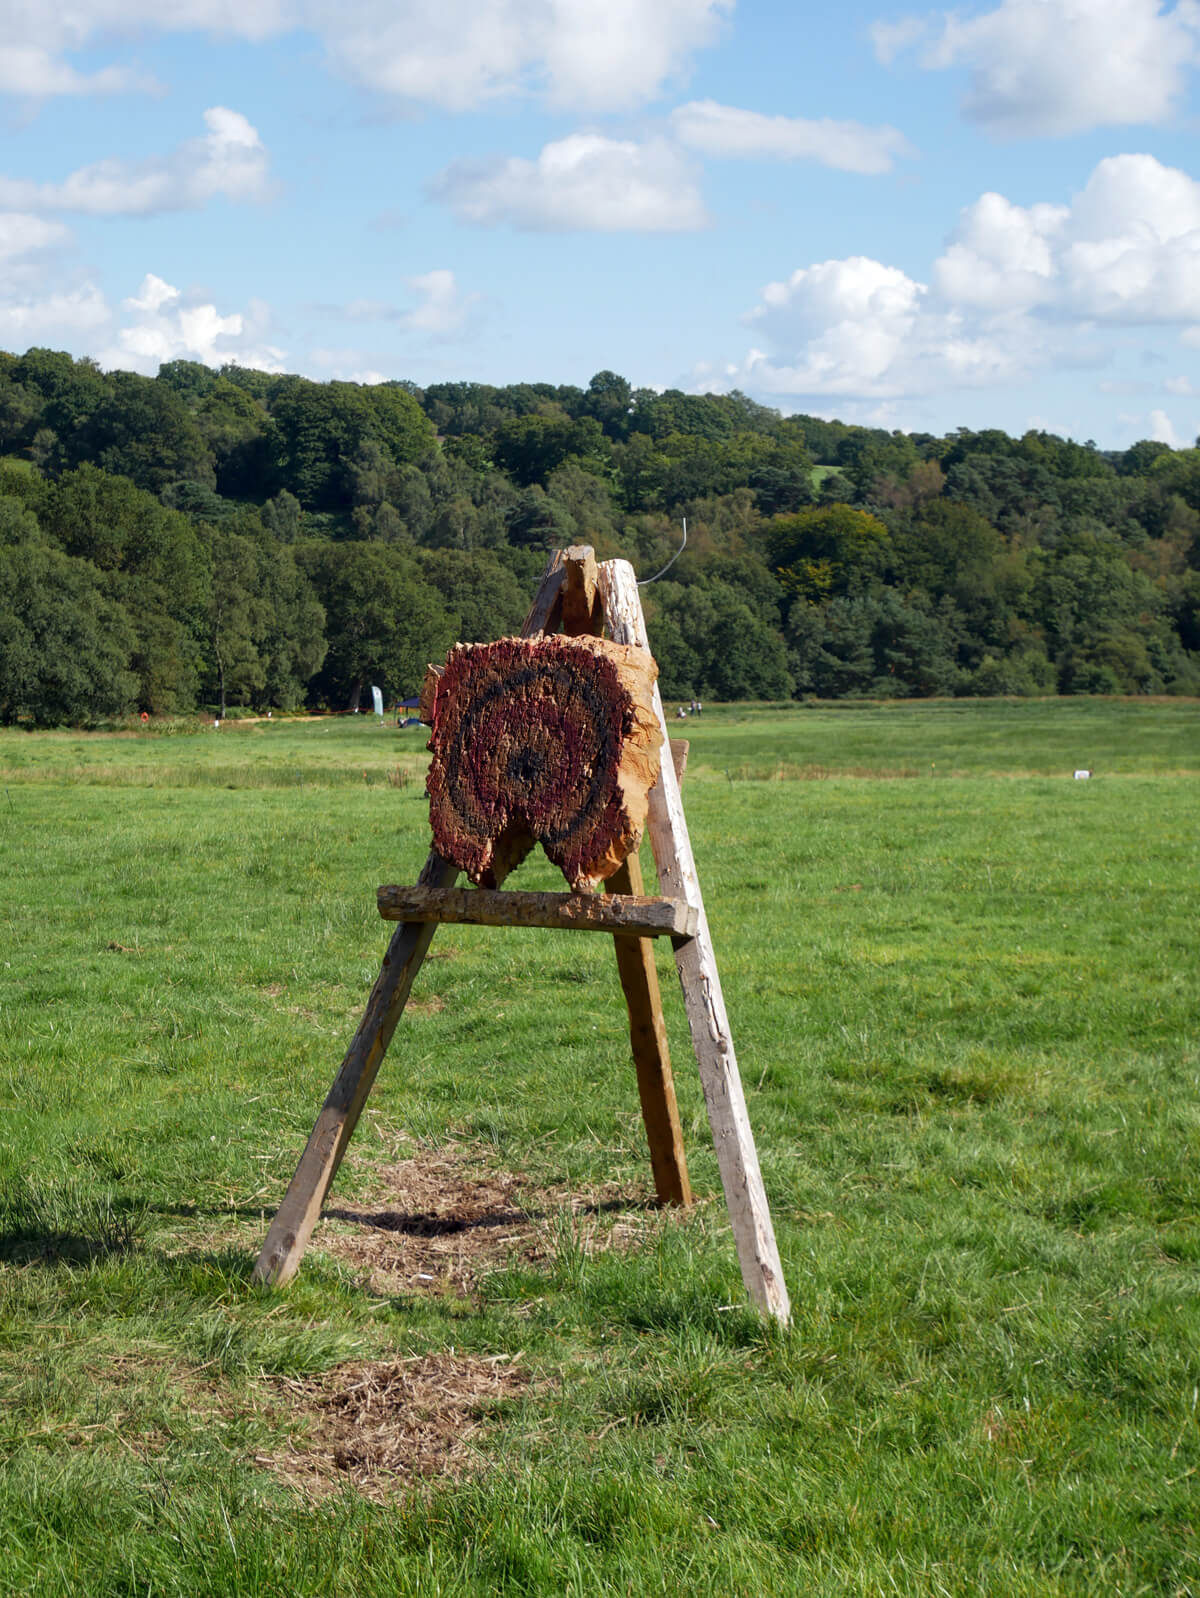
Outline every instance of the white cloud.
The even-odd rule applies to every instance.
[[[452,164],[430,187],[434,197],[446,201],[461,219],[483,225],[510,224],[522,229],[545,231],[685,231],[703,227],[707,219],[693,172],[676,151],[660,140],[642,144],[590,134],[575,134],[545,146],[535,162],[517,157]]]
[[[1150,429],[1149,438],[1167,444],[1173,449],[1182,448],[1182,442],[1167,414],[1162,409],[1154,409],[1149,415]]]
[[[934,281],[945,300],[983,310],[1036,309],[1074,318],[1091,317],[1107,323],[1180,323],[1200,320],[1200,183],[1178,169],[1166,167],[1147,154],[1124,154],[1102,160],[1068,207],[1044,204],[1022,209],[997,194],[986,194],[965,210],[949,246],[934,267]]]
[[[424,334],[438,341],[449,339],[463,332],[476,318],[483,302],[483,296],[479,292],[462,290],[450,269],[440,268],[402,279],[404,286],[416,300],[417,304],[401,307],[387,301],[365,298],[354,300],[341,307],[323,307],[347,321],[399,324],[406,331]],[[325,364],[344,366],[361,358],[358,352],[337,351],[338,359]]]
[[[70,242],[72,235],[64,225],[38,216],[11,212],[0,212],[0,264],[6,265],[20,258],[30,256],[48,249],[60,247]]]
[[[1104,330],[1155,324],[1178,328],[1181,343],[1200,346],[1200,182],[1145,155],[1120,155],[1100,162],[1071,203],[1021,206],[990,192],[965,209],[926,286],[896,267],[862,256],[813,264],[766,286],[748,319],[761,341],[735,369],[731,381],[756,391],[798,395],[841,395],[873,401],[1009,382],[1045,370],[1099,366],[1111,359]],[[1173,379],[1168,390],[1184,395],[1186,379]]]
[[[214,304],[186,295],[154,274],[146,274],[138,292],[122,301],[121,310],[125,313],[110,345],[97,355],[101,365],[153,374],[162,362],[185,357],[214,367],[229,362],[270,371],[284,371],[285,352],[266,342],[270,319],[269,309],[262,302],[251,301],[247,311],[222,314]]]
[[[780,361],[761,348],[751,349],[737,378],[740,383],[774,393],[846,395],[861,398],[886,399],[914,392],[933,392],[942,387],[974,386],[1014,378],[1028,366],[1028,331],[1011,320],[976,326],[958,310],[931,299],[929,288],[899,270],[864,256],[815,264],[764,288],[760,305],[747,318],[770,344],[797,353]]]
[[[59,222],[27,213],[0,212],[0,348],[23,349],[31,344],[48,342],[69,343],[81,336],[90,337],[106,324],[107,310],[103,295],[95,283],[77,278],[64,268],[75,241],[72,232]]]
[[[29,98],[90,95],[97,96],[139,92],[155,92],[158,87],[154,80],[127,69],[110,67],[91,74],[83,74],[45,49],[33,45],[0,45],[0,93]]]
[[[29,293],[0,297],[0,347],[22,349],[31,345],[52,341],[58,346],[80,336],[93,336],[108,325],[110,318],[109,307],[102,292],[95,284],[87,283],[77,288],[39,295]]]
[[[907,17],[893,22],[877,21],[870,25],[867,30],[877,60],[883,65],[890,65],[898,54],[912,46],[928,34],[930,26],[929,18]]]
[[[653,99],[665,81],[681,72],[693,52],[713,42],[732,0],[611,0],[601,7],[595,0],[368,0],[308,0],[309,21],[322,34],[333,60],[358,81],[385,92],[459,111],[498,97],[537,92],[555,105],[581,111],[625,109]]]
[[[587,111],[625,109],[653,99],[666,82],[682,73],[694,52],[713,43],[734,0],[611,0],[602,7],[593,0],[170,0],[78,0],[63,9],[41,0],[0,0],[0,38],[21,42],[0,48],[0,91],[31,96],[116,92],[148,85],[122,68],[107,68],[89,76],[76,72],[63,58],[66,53],[102,42],[113,32],[205,30],[255,40],[302,28],[318,35],[337,69],[373,90],[460,111],[499,97],[537,95],[554,105]]]
[[[856,122],[765,115],[707,100],[687,103],[671,113],[672,131],[682,144],[709,154],[731,156],[756,156],[812,160],[834,169],[870,174],[891,171],[896,159],[914,153],[901,132],[889,126],[869,127]]]
[[[1179,375],[1165,379],[1163,386],[1165,391],[1173,395],[1183,397],[1200,397],[1200,392],[1190,378],[1185,375]]]
[[[482,299],[478,293],[461,291],[453,273],[446,269],[436,269],[424,274],[405,279],[406,287],[417,297],[418,303],[411,309],[402,313],[398,319],[405,330],[426,334],[437,339],[448,338],[462,331]]]
[[[1197,34],[1200,12],[1195,0],[1181,0],[1172,8],[1157,0],[1004,0],[996,9],[971,18],[945,12],[940,35],[921,55],[921,66],[936,69],[964,66],[970,69],[969,88],[962,104],[965,116],[1003,137],[1067,135],[1102,126],[1162,122],[1172,115],[1184,97],[1188,69],[1200,61]],[[885,63],[925,32],[925,24],[913,18],[894,23],[877,23],[872,31],[877,55]]]
[[[1028,308],[1050,293],[1057,269],[1051,244],[1068,216],[1067,208],[1043,205],[1025,209],[1012,204],[1000,194],[988,193],[966,209],[949,246],[934,266],[935,281],[943,296],[954,303],[994,309]]]
[[[225,314],[199,294],[186,295],[154,273],[146,274],[138,290],[114,309],[98,282],[71,262],[75,236],[62,223],[40,216],[0,211],[0,348],[21,349],[36,344],[94,352],[102,365],[154,373],[162,361],[182,356],[215,365],[230,361],[271,370],[283,370],[284,352],[268,342],[271,315],[266,304],[252,300],[245,310]]]
[[[111,38],[143,31],[212,31],[256,41],[298,24],[303,7],[292,0],[170,0],[167,6],[160,0],[75,0],[69,5],[56,5],[44,0],[0,0],[0,93],[34,99],[57,96],[102,95],[135,92],[160,92],[160,86],[149,76],[123,65],[103,67],[91,73],[80,72],[65,59],[70,53],[110,42]]]
[[[110,158],[76,170],[60,183],[40,183],[0,177],[0,204],[31,210],[67,211],[95,215],[143,215],[172,210],[200,208],[216,196],[243,202],[261,201],[268,193],[268,156],[255,127],[241,114],[221,106],[204,111],[205,135],[186,142],[169,155],[134,165]]]
[[[371,358],[358,348],[334,346],[317,346],[310,351],[306,370],[319,372],[319,381],[331,380],[356,383],[366,386],[375,386],[388,380],[387,375],[378,369],[365,364]]]

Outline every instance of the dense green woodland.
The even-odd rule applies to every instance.
[[[371,682],[392,698],[408,694],[454,639],[481,640],[518,629],[548,548],[585,541],[650,577],[671,559],[687,517],[687,551],[644,594],[652,643],[668,699],[1111,693],[1200,694],[1200,448],[1175,451],[1152,440],[1112,453],[1043,433],[908,435],[777,413],[744,397],[637,390],[609,371],[582,388],[536,384],[359,385],[174,361],[150,379],[42,348],[0,359],[0,723],[87,723],[143,710],[169,716],[228,706],[354,706]]]

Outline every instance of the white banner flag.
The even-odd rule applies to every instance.
[[[381,689],[376,686],[372,686],[371,690],[375,714],[382,720],[384,713],[383,698]]]

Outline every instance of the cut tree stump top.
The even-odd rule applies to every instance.
[[[645,823],[648,791],[658,779],[662,735],[652,699],[657,668],[647,650],[587,636],[552,636],[533,640],[503,639],[491,644],[455,646],[443,668],[431,667],[421,697],[421,715],[432,727],[429,747],[433,755],[427,783],[434,848],[464,870],[474,883],[494,888],[539,841],[575,891],[594,890],[639,844]]]

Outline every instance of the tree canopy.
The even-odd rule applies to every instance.
[[[1145,439],[1113,453],[1043,432],[957,431],[944,437],[867,428],[807,415],[785,416],[744,396],[642,390],[608,369],[581,386],[314,382],[301,377],[172,360],[151,379],[40,348],[0,357],[0,721],[81,722],[137,711],[353,705],[371,681],[400,697],[453,639],[482,640],[516,630],[548,548],[579,541],[630,560],[643,578],[649,630],[668,697],[717,699],[874,695],[1200,692],[1200,452]]]

